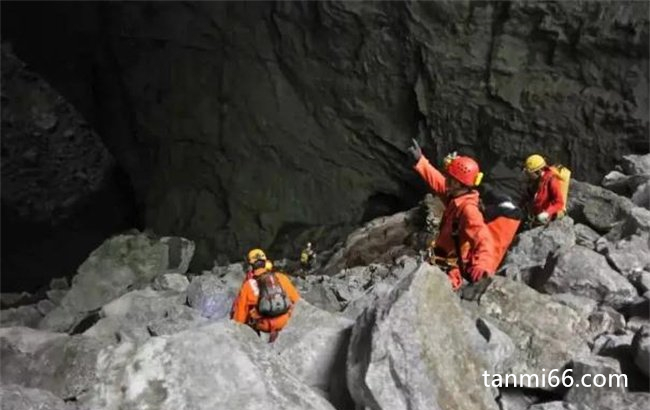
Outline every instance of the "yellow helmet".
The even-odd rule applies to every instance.
[[[253,265],[255,262],[260,261],[267,261],[267,258],[263,250],[257,248],[249,251],[247,255],[247,259],[249,264]]]
[[[535,172],[540,170],[547,165],[545,159],[541,155],[537,154],[533,154],[528,157],[525,162],[524,169],[529,172]]]

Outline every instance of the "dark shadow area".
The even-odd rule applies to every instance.
[[[18,216],[17,212],[2,204],[1,245],[1,280],[0,287],[2,292],[34,291],[49,284],[50,279],[64,276],[70,278],[75,274],[77,269],[90,253],[111,235],[134,227],[141,228],[140,218],[137,211],[132,190],[127,176],[116,168],[112,176],[99,191],[88,197],[71,216],[54,226],[47,222],[37,223]]]

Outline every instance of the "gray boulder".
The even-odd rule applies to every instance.
[[[479,311],[510,337],[517,349],[514,355],[503,364],[506,373],[535,375],[541,380],[543,369],[560,369],[574,357],[587,352],[585,339],[589,323],[573,309],[554,301],[549,296],[541,294],[521,283],[500,277],[495,277],[479,300]]]
[[[605,257],[590,249],[580,246],[574,246],[568,249],[560,249],[544,268],[547,278],[541,276],[532,280],[535,288],[546,293],[571,293],[589,298],[618,308],[634,302],[638,295],[636,289],[622,276],[610,267]]]
[[[149,288],[141,290],[132,291],[105,305],[99,312],[101,319],[83,333],[85,335],[112,342],[127,340],[142,341],[152,336],[149,327],[154,322],[167,318],[174,309],[183,305],[186,298],[185,294],[171,291],[156,291]]]
[[[563,375],[571,376],[561,382],[562,386],[568,389],[564,397],[565,401],[578,405],[584,403],[592,403],[600,401],[600,397],[611,393],[623,394],[625,391],[626,384],[618,384],[623,382],[623,377],[620,364],[613,358],[598,356],[585,356],[573,359],[568,370],[557,372],[561,380]]]
[[[591,249],[595,249],[595,245],[600,236],[597,232],[588,226],[577,222],[574,226],[574,230],[576,237],[576,244]]]
[[[416,222],[418,208],[407,211],[374,219],[350,234],[341,248],[327,262],[320,272],[325,275],[333,275],[338,273],[343,269],[368,265],[372,263],[392,263],[400,256],[407,254],[413,255],[414,251],[406,245],[408,238],[417,231]]]
[[[229,284],[217,276],[212,274],[206,274],[193,278],[187,289],[187,301],[189,305],[200,312],[203,317],[214,319],[224,318],[229,317],[233,303],[242,282],[241,280],[235,289],[235,283]]]
[[[46,390],[28,388],[13,384],[0,384],[0,402],[3,410],[73,410],[74,408],[52,393]]]
[[[521,271],[531,270],[531,268],[540,268],[544,266],[548,257],[560,249],[573,246],[576,242],[576,235],[573,226],[573,222],[571,218],[566,217],[552,222],[547,226],[538,227],[519,234],[512,247],[504,260],[502,268],[505,269],[512,267]],[[528,280],[530,275],[534,275],[533,271],[526,275],[523,279]]]
[[[650,233],[640,233],[615,241],[607,241],[604,245],[602,252],[618,271],[627,277],[634,274],[637,274],[644,270],[650,271]]]
[[[606,238],[611,242],[616,242],[632,235],[650,232],[650,211],[636,205],[629,199],[618,195],[606,189],[583,182],[572,180],[571,185],[571,192],[569,196],[567,208],[569,213],[577,222],[584,223],[602,234],[606,234]]]
[[[89,256],[79,268],[78,273],[73,279],[71,288],[61,301],[61,305],[47,315],[38,326],[42,329],[66,332],[70,330],[89,312],[100,308],[105,304],[127,292],[132,287],[144,286],[160,274],[168,272],[185,272],[193,254],[195,244],[183,238],[166,237],[158,239],[151,238],[144,234],[136,235],[118,235],[107,240]]]
[[[586,319],[590,317],[590,315],[596,311],[598,304],[595,300],[587,297],[575,295],[571,293],[555,293],[550,296],[554,300],[573,309],[580,314],[580,316]]]
[[[353,406],[347,387],[345,374],[346,368],[346,359],[350,334],[354,321],[327,312],[314,307],[301,299],[296,305],[288,325],[281,331],[273,347],[282,357],[286,359],[287,367],[295,376],[310,387],[323,394],[336,408],[349,408]]]
[[[634,357],[634,362],[637,366],[646,376],[650,376],[650,326],[644,326],[637,331],[632,340],[631,344]]]
[[[155,290],[170,290],[178,292],[185,292],[189,285],[189,281],[187,276],[181,274],[175,273],[168,273],[156,277],[151,287]]]
[[[573,403],[577,410],[647,410],[650,406],[650,393],[625,393],[610,391],[599,394],[596,398],[578,403]],[[592,390],[598,390],[598,388],[592,388]]]
[[[37,305],[27,305],[14,308],[0,310],[0,327],[18,327],[22,326],[27,327],[36,328],[41,320],[43,319],[43,315],[38,309]]]
[[[47,390],[62,398],[68,399],[79,398],[98,382],[95,366],[97,358],[101,350],[108,344],[94,338],[81,335],[69,336],[65,334],[48,332],[16,327],[0,329],[0,351],[2,358],[0,365],[0,375],[4,384],[17,384],[23,386]]]
[[[376,409],[433,409],[460,408],[467,409],[498,409],[489,389],[481,384],[481,370],[487,370],[489,365],[484,357],[485,341],[470,318],[464,314],[457,298],[452,292],[446,275],[439,270],[427,264],[422,264],[398,283],[387,297],[379,299],[376,306],[365,311],[357,319],[353,329],[348,356],[348,384],[351,394],[358,406]]]
[[[633,154],[629,155],[626,155],[622,157],[621,163],[623,170],[626,174],[631,175],[650,174],[650,154],[638,155]]]
[[[263,343],[250,328],[227,321],[220,322],[172,335],[152,338],[140,345],[128,341],[119,345],[108,347],[97,362],[97,381],[91,393],[80,402],[81,407],[95,410],[122,409],[143,409],[176,410],[180,409],[207,410],[219,409],[270,410],[334,410],[326,400],[308,387],[285,367],[281,358],[268,349],[268,344]]]
[[[634,191],[631,198],[632,202],[640,207],[650,210],[650,175],[648,175],[648,180],[644,183],[637,186]]]
[[[616,194],[628,197],[632,197],[635,192],[641,187],[648,184],[650,180],[650,174],[626,175],[617,171],[612,171],[604,177],[601,183],[603,187],[616,193]],[[643,206],[639,204],[632,198],[632,201],[638,205]]]

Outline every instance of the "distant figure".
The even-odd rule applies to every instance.
[[[316,256],[316,254],[312,247],[312,243],[308,241],[306,248],[302,250],[300,257],[300,262],[302,269],[306,272],[312,269],[313,267]]]
[[[413,139],[413,145],[408,149],[414,160],[414,168],[444,203],[445,207],[438,235],[433,244],[434,263],[448,269],[448,277],[454,290],[459,290],[463,283],[463,277],[472,282],[476,282],[487,276],[494,275],[497,256],[494,252],[495,246],[492,236],[484,221],[479,205],[479,194],[475,188],[480,184],[483,175],[480,171],[478,163],[470,157],[459,156],[454,153],[447,156],[444,162],[444,175],[429,162],[422,152],[417,142]]]
[[[570,179],[570,172],[566,167],[548,166],[546,161],[540,154],[534,154],[529,156],[525,161],[523,168],[529,180],[529,184],[526,197],[522,206],[526,211],[533,225],[544,225],[555,219],[563,217],[565,213],[568,190],[568,186]]]
[[[293,307],[300,298],[299,293],[285,274],[272,271],[272,265],[261,249],[252,249],[247,256],[247,261],[251,268],[247,274],[233,305],[232,319],[237,322],[249,325],[259,333],[263,332],[269,335],[269,344],[276,340],[278,334],[288,322]]]

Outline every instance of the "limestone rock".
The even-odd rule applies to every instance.
[[[540,294],[521,283],[496,276],[479,301],[479,311],[510,337],[518,350],[504,365],[505,372],[515,374],[542,375],[544,369],[560,369],[574,357],[587,351],[585,340],[588,325],[587,321],[571,308],[553,301],[549,296]]]
[[[427,264],[423,264],[400,280],[388,297],[380,299],[374,308],[366,310],[357,320],[353,329],[348,358],[348,386],[356,404],[376,409],[439,409],[448,408],[479,409],[497,409],[496,404],[488,388],[477,382],[481,379],[481,371],[487,368],[483,352],[486,343],[472,321],[465,315],[444,274]]]
[[[609,266],[605,257],[588,248],[576,246],[566,249],[560,250],[544,268],[547,278],[534,278],[533,281],[536,288],[547,293],[570,293],[590,298],[599,302],[618,308],[634,302],[638,295],[636,290],[624,277]]]
[[[0,401],[3,409],[12,410],[32,410],[36,409],[43,410],[73,410],[73,407],[64,402],[63,400],[46,390],[28,388],[13,384],[2,384],[0,387]]]
[[[318,309],[301,299],[295,307],[288,325],[282,330],[273,347],[286,361],[288,369],[299,379],[310,387],[320,392],[337,408],[352,408],[353,404],[348,392],[345,374],[348,345],[353,321]]]
[[[4,384],[16,384],[27,387],[37,388],[50,391],[60,398],[79,398],[98,382],[95,367],[96,360],[102,348],[106,347],[106,343],[90,337],[80,335],[70,336],[63,334],[46,332],[24,328],[16,327],[0,329],[0,346],[2,357],[0,364],[0,372]]]
[[[121,408],[156,409],[165,410],[192,409],[201,410],[222,409],[279,410],[283,409],[334,410],[328,402],[308,387],[285,367],[282,360],[272,353],[250,328],[227,321],[222,321],[172,335],[152,338],[140,345],[128,341],[105,349],[97,362],[97,381],[91,393],[80,403],[81,407],[99,410]]]
[[[127,292],[130,287],[144,286],[160,274],[172,271],[182,271],[187,268],[194,248],[193,243],[183,238],[168,238],[155,239],[143,234],[137,235],[120,235],[110,238],[91,254],[85,262],[80,266],[69,291],[63,298],[60,306],[46,316],[40,323],[39,328],[57,331],[70,331],[87,312],[100,308],[105,304]]]

